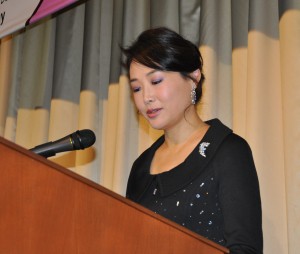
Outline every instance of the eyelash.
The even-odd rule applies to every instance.
[[[152,85],[156,85],[160,83],[161,83],[162,79],[158,79],[160,80],[155,80],[151,82]],[[139,92],[141,89],[141,87],[136,87],[132,88],[133,93]]]
[[[140,91],[141,88],[139,87],[135,87],[137,88],[132,88],[133,93],[135,93],[139,91]]]
[[[153,85],[157,85],[158,84],[163,80],[161,79],[157,80],[155,80],[151,82]]]

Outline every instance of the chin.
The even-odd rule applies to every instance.
[[[164,130],[164,128],[165,130],[164,125],[157,123],[155,123],[150,120],[148,120],[149,125],[154,129],[157,130]]]
[[[164,128],[159,126],[150,124],[151,127],[156,130],[164,130]]]

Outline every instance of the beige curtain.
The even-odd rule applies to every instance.
[[[199,107],[199,113],[204,120],[217,117],[248,141],[252,147],[260,182],[263,210],[264,254],[295,254],[299,252],[300,226],[300,170],[300,88],[299,83],[300,63],[300,0],[167,0],[91,0],[52,19],[1,40],[0,49],[0,135],[26,148],[60,138],[78,129],[90,128],[96,133],[97,141],[93,147],[82,151],[60,154],[50,159],[122,195],[125,193],[127,177],[133,160],[158,137],[161,133],[150,128],[146,122],[138,115],[132,103],[126,76],[120,65],[121,54],[118,45],[128,45],[144,29],[157,26],[167,26],[177,31],[198,45],[204,58],[206,78],[204,96]]]

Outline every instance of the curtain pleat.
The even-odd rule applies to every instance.
[[[137,137],[138,124],[136,120],[134,112],[135,110],[131,100],[129,84],[126,76],[121,76],[120,78],[118,96],[118,113],[116,135],[116,148],[114,152],[115,154],[115,162],[113,172],[114,172],[112,189],[119,193],[125,193],[126,187],[126,181],[123,180],[128,178],[129,173],[132,163],[136,156],[137,152],[137,143],[138,135]]]
[[[300,117],[300,88],[299,84],[300,62],[300,1],[288,1],[283,2],[284,4],[280,10],[281,15],[280,20],[280,55],[281,59],[280,64],[281,80],[283,107],[283,119],[282,123],[284,132],[283,134],[284,142],[284,147],[283,151],[284,155],[284,177],[281,181],[285,180],[286,186],[286,204],[288,223],[288,231],[289,253],[297,253],[300,247],[299,243],[300,235],[299,225],[300,219],[300,201],[299,197],[300,189],[300,179],[299,175],[300,163],[299,154],[300,156]]]
[[[232,125],[235,131],[241,135],[245,137],[246,136],[247,120],[247,116],[246,112],[247,108],[247,95],[248,61],[248,30],[249,16],[244,14],[249,12],[249,1],[233,0],[231,15],[232,21],[232,66],[235,66],[232,69],[232,94],[233,114]]]
[[[199,114],[206,120],[211,118],[218,117],[229,126],[232,126],[232,73],[232,58],[231,53],[232,49],[231,28],[231,16],[230,1],[222,1],[221,4],[217,1],[204,0],[202,3],[200,36],[200,48],[204,61],[204,72],[206,79],[204,86],[203,98],[200,104]]]
[[[270,243],[275,239],[279,238],[282,240],[268,245],[270,253],[278,251],[284,252],[287,247],[287,222],[285,202],[286,198],[284,176],[283,130],[282,127],[282,105],[280,61],[280,52],[278,32],[278,25],[279,17],[278,4],[274,1],[266,1],[262,4],[257,1],[250,1],[250,8],[248,44],[247,88],[246,123],[246,136],[252,148],[260,180],[263,211],[263,224],[265,228],[273,228],[264,237],[266,243]],[[276,203],[271,201],[270,190],[272,190],[272,195],[276,196]]]
[[[204,120],[217,117],[250,143],[254,156],[260,183],[263,210],[264,254],[297,254],[300,247],[300,202],[298,197],[300,192],[299,168],[300,140],[299,118],[300,112],[300,88],[299,84],[300,62],[300,0],[294,0],[164,0],[90,0],[85,3],[31,28],[0,41],[0,135],[26,148],[63,137],[79,129],[92,129],[98,138],[93,146],[82,151],[61,153],[49,159],[120,194],[125,195],[127,178],[133,161],[161,135],[162,131],[153,130],[133,105],[126,72],[122,66],[121,46],[130,45],[139,33],[150,27],[165,26],[175,30],[199,46],[204,60],[204,71],[206,78],[203,97],[197,111]]]
[[[5,132],[5,124],[7,117],[8,114],[9,94],[11,86],[11,79],[10,75],[11,71],[10,69],[11,55],[11,48],[12,40],[8,37],[2,40],[1,39],[0,50],[0,67],[1,65],[0,72],[0,135],[5,137],[11,140],[10,137],[11,135],[4,134]]]
[[[113,180],[115,164],[116,159],[115,155],[115,151],[119,149],[116,147],[117,141],[117,133],[118,119],[119,111],[118,113],[119,105],[119,84],[117,83],[115,84],[110,84],[109,89],[108,98],[103,105],[106,113],[104,113],[103,118],[104,128],[101,136],[103,147],[101,155],[102,160],[101,161],[101,171],[100,184],[106,187],[111,189],[113,185]]]

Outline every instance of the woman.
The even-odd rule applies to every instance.
[[[200,53],[197,47],[173,31],[166,28],[158,28],[144,31],[131,46],[122,50],[126,57],[126,66],[129,72],[130,84],[137,109],[148,121],[153,128],[163,130],[164,134],[134,162],[128,181],[127,194],[128,198],[171,220],[176,222],[205,237],[230,249],[230,253],[262,253],[262,244],[261,206],[258,179],[250,148],[246,141],[235,134],[217,119],[205,122],[198,116],[195,105],[201,97],[204,78],[202,71],[203,63]]]

